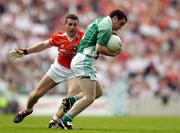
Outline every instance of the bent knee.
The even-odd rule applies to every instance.
[[[69,89],[68,94],[67,92],[67,96],[73,96],[79,94],[81,92],[79,88],[75,88],[77,89]]]
[[[100,91],[96,94],[96,99],[102,96],[103,95],[103,91],[102,90]]]

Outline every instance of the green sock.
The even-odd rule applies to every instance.
[[[66,123],[67,122],[71,122],[73,118],[73,116],[69,113],[67,113],[64,115],[63,116],[61,119],[62,121]]]
[[[72,106],[77,100],[77,96],[74,96],[70,97],[70,99]]]

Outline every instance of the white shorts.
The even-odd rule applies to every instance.
[[[83,53],[77,53],[72,60],[71,64],[71,68],[74,73],[74,74],[77,78],[86,77],[90,77],[91,80],[97,80],[96,73],[95,62],[95,58],[91,56],[82,54]]]
[[[75,77],[71,69],[66,68],[66,67],[60,65],[60,63],[59,65],[57,60],[56,58],[53,64],[52,64],[50,68],[46,74],[55,82],[57,83],[61,83],[71,78]]]

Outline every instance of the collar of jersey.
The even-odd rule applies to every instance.
[[[69,39],[67,40],[71,41],[77,37],[79,35],[76,34],[73,38],[69,37],[66,31],[62,34],[64,35]]]

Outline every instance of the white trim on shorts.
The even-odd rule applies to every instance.
[[[58,63],[57,58],[53,61],[55,62],[50,66],[50,68],[46,74],[56,83],[61,83],[67,80],[75,77],[72,70],[67,68],[63,66]]]

